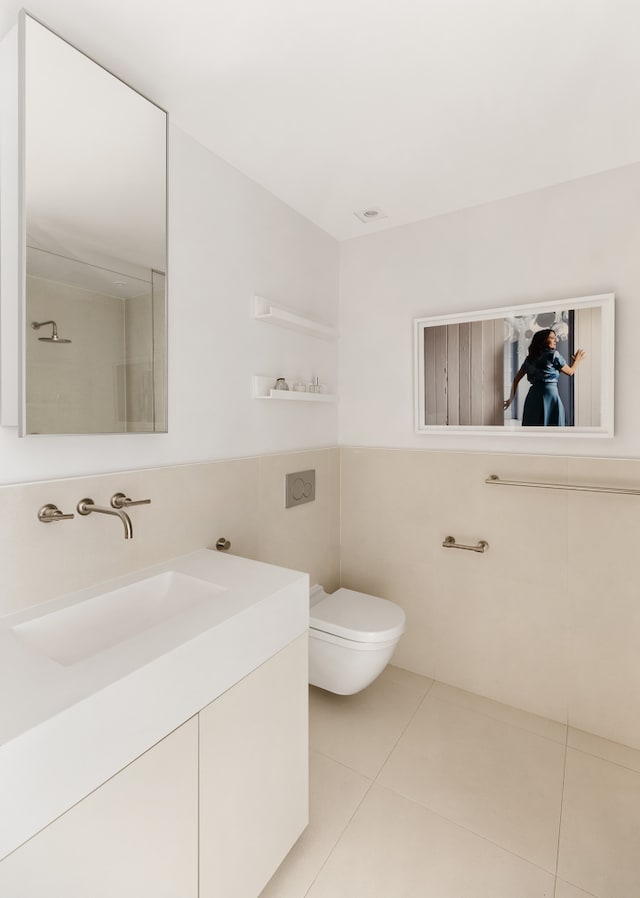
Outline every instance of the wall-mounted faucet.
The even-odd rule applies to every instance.
[[[122,509],[110,507],[105,507],[97,506],[91,498],[84,498],[78,503],[77,508],[78,513],[85,516],[95,512],[96,513],[119,517],[123,523],[125,531],[125,539],[133,538],[133,530],[132,523],[127,513]]]

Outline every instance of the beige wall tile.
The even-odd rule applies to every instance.
[[[561,459],[520,459],[509,464],[489,456],[386,450],[343,450],[341,584],[397,602],[407,614],[407,629],[396,650],[395,664],[556,720],[566,721],[567,690],[566,673],[566,495],[553,500],[547,511],[542,491],[485,485],[484,480],[498,465],[506,477],[564,479],[566,464]],[[443,548],[442,541],[449,533],[465,544],[488,538],[491,547],[485,555]],[[529,501],[523,512],[518,491]]]
[[[640,689],[640,666],[636,649],[640,641],[640,621],[637,580],[630,572],[629,564],[637,555],[638,496],[571,493],[568,510],[569,612],[568,656],[571,672],[569,703],[569,722],[576,728],[594,733],[605,738],[640,748],[640,724],[635,697]],[[640,484],[640,461],[593,460],[570,460],[571,482],[637,488]]]
[[[640,720],[634,710],[633,697],[640,689],[640,666],[635,648],[640,640],[635,581],[629,574],[629,561],[636,552],[637,498],[485,484],[485,478],[494,473],[504,480],[632,486],[640,484],[640,461],[628,460],[355,448],[344,447],[342,453],[341,579],[344,586],[383,596],[399,603],[407,613],[407,631],[397,649],[394,662],[408,669],[558,721],[640,748]],[[491,546],[484,555],[441,548],[447,534],[468,545],[485,538]]]
[[[111,495],[120,489],[138,495],[137,474],[127,474],[116,477],[93,477],[2,487],[0,521],[6,535],[0,546],[0,614],[29,606],[139,567],[139,543],[135,540],[124,540],[124,527],[117,518],[93,514],[85,518],[77,514],[76,505],[81,498],[90,497],[99,505],[108,504]],[[44,503],[55,503],[64,513],[76,513],[75,520],[44,524],[37,521],[37,511]]]
[[[235,460],[163,468],[142,472],[148,494],[153,494],[153,511],[139,528],[145,563],[151,564],[163,558],[188,552],[197,547],[213,547],[219,537],[223,536],[231,541],[230,553],[256,558],[258,549],[258,527],[259,459],[240,459]]]
[[[560,722],[566,722],[567,706],[566,625],[566,600],[562,592],[505,578],[495,583],[491,577],[473,574],[475,560],[482,564],[484,557],[465,553],[465,558],[451,560],[451,567],[445,578],[446,588],[434,595],[434,614],[440,642],[437,656],[436,679]]]
[[[213,462],[0,487],[0,616],[202,547],[213,547],[220,536],[230,539],[232,553],[311,572],[312,577],[332,590],[339,586],[339,556],[337,526],[339,519],[339,467],[337,450],[319,450],[315,452]],[[134,499],[151,498],[151,504],[129,509],[135,538],[125,541],[123,524],[114,517],[96,514],[67,521],[44,525],[36,519],[38,508],[50,501],[67,513],[75,512],[78,500],[90,496],[97,504],[108,506],[111,495],[121,490]],[[314,466],[318,470],[317,501],[285,515],[283,472]]]
[[[433,597],[438,587],[431,580],[432,565],[410,565],[389,562],[375,556],[368,558],[364,552],[358,556],[353,555],[349,560],[344,559],[342,566],[342,586],[385,598],[400,605],[406,613],[406,629],[397,646],[394,655],[394,664],[430,678],[436,677],[441,638],[438,626],[437,607]]]
[[[328,545],[329,553],[326,576],[323,584],[327,592],[334,592],[340,585],[340,549],[341,527],[341,457],[339,448],[327,449],[328,459],[328,480],[329,498],[328,521]]]
[[[335,505],[337,494],[335,487],[336,465],[330,463],[329,449],[260,457],[259,534],[259,560],[309,572],[311,584],[320,583],[325,586],[335,580],[337,564],[332,555],[335,551],[335,540],[330,541],[330,527],[335,518]],[[285,509],[285,474],[310,469],[316,469],[316,500],[294,508]]]
[[[342,552],[344,560],[355,546],[393,561],[438,560],[443,539],[451,533],[459,542],[474,543],[481,539],[493,541],[486,565],[498,573],[506,570],[525,580],[540,582],[540,566],[547,559],[563,558],[566,535],[566,494],[486,485],[484,480],[494,471],[505,479],[550,479],[562,482],[566,481],[566,460],[552,458],[496,456],[477,454],[425,452],[413,450],[343,449],[342,453]],[[536,554],[523,553],[523,534],[529,542],[532,529],[536,535]]]

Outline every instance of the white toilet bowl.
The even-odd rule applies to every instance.
[[[381,598],[343,588],[330,595],[326,594],[321,586],[313,586],[310,595],[309,665],[309,680],[311,684],[340,695],[350,695],[367,687],[386,667],[405,628],[405,613],[398,605]]]

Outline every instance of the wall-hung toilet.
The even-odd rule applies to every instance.
[[[405,628],[405,613],[398,605],[381,598],[343,588],[330,595],[326,594],[321,586],[314,586],[310,593],[309,666],[309,683],[337,694],[348,695],[358,692],[370,684],[386,667]]]

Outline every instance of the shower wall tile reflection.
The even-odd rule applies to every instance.
[[[28,433],[92,433],[157,432],[166,430],[166,375],[164,275],[154,273],[153,282],[130,278],[120,285],[129,295],[114,295],[61,280],[27,275],[26,369],[26,428]],[[42,340],[51,335],[51,326],[34,330],[30,323],[55,320],[60,343]]]
[[[26,363],[29,373],[26,384],[26,409],[28,433],[86,433],[119,432],[126,430],[126,420],[123,415],[126,405],[124,372],[119,371],[124,363],[124,306],[122,300],[49,280],[27,276],[27,290]],[[39,337],[49,334],[48,327],[37,331],[30,327],[31,321],[45,321],[52,319],[57,322],[59,336],[71,340],[71,344],[41,342]]]

